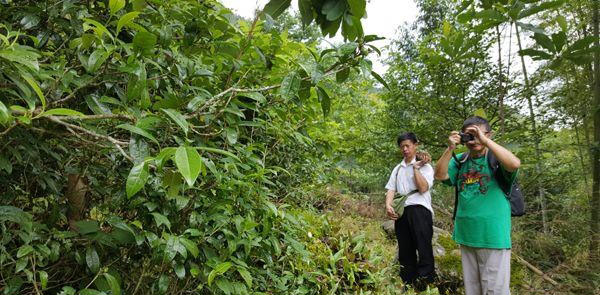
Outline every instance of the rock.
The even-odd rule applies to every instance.
[[[382,228],[386,233],[389,239],[395,239],[395,226],[394,228],[395,221],[393,220],[388,220],[382,223]]]

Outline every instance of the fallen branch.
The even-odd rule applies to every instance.
[[[517,262],[526,267],[535,273],[540,276],[545,280],[551,283],[552,285],[556,286],[560,285],[557,282],[544,273],[539,269],[534,266],[530,263],[518,255],[517,254],[513,254]]]

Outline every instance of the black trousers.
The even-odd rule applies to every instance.
[[[399,261],[401,266],[400,275],[404,282],[413,286],[416,290],[420,291],[424,290],[429,283],[433,283],[436,278],[432,245],[433,227],[432,214],[428,209],[420,205],[411,205],[404,208],[404,213],[395,223],[395,231],[398,242],[399,256]]]

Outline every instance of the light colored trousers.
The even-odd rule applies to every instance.
[[[465,289],[465,295],[510,295],[510,271],[511,249],[497,249],[477,248],[461,245],[461,256]]]

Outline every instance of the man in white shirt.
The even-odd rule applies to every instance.
[[[399,135],[397,142],[403,154],[403,161],[394,168],[386,185],[387,192],[386,197],[386,212],[389,218],[395,221],[395,231],[398,242],[398,256],[401,267],[400,276],[405,283],[411,285],[418,291],[424,290],[428,284],[433,283],[436,278],[432,245],[433,229],[433,213],[430,190],[434,180],[434,171],[431,165],[429,155],[417,152],[418,142],[416,135],[411,132]],[[399,217],[392,205],[395,193],[407,196],[404,206],[404,213]]]

